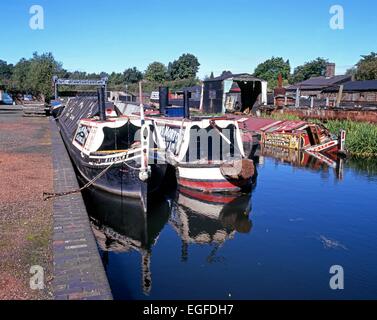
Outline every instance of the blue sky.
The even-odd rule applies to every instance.
[[[1,0],[0,34],[2,41],[0,47],[0,58],[14,64],[22,57],[30,57],[34,51],[43,52],[51,51],[57,60],[62,62],[65,69],[93,72],[118,72],[134,65],[143,71],[151,61],[160,61],[166,64],[187,52],[197,55],[201,64],[199,76],[203,77],[212,71],[217,74],[226,69],[235,72],[253,72],[257,64],[273,56],[280,56],[290,60],[292,68],[318,56],[327,58],[337,64],[337,74],[342,73],[358,61],[361,54],[367,54],[377,50],[377,4],[375,0],[313,0],[309,1],[287,0],[282,1],[274,0],[193,0],[189,1],[171,0],[31,0]],[[45,30],[32,30],[29,26],[29,8],[36,4],[44,7],[45,21]],[[329,27],[330,7],[337,4],[342,5],[345,13],[345,30],[333,30]]]

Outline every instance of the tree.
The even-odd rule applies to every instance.
[[[215,73],[211,72],[209,79],[214,79],[214,74]]]
[[[39,95],[42,100],[49,99],[53,96],[52,76],[62,73],[62,65],[54,59],[52,53],[45,53],[40,55],[35,52],[32,58],[28,60],[24,58],[17,63],[14,68],[12,78],[13,83],[16,89],[25,92],[38,96]]]
[[[21,92],[29,93],[31,90],[27,77],[28,78],[30,67],[30,60],[28,60],[24,58],[23,58],[14,66],[13,73],[11,79],[12,82],[16,90],[23,91]]]
[[[324,76],[326,72],[326,68],[327,66],[328,60],[327,60],[323,58],[318,58],[314,60],[309,62],[308,62],[301,66],[298,66],[294,71],[291,81],[293,83],[301,82],[306,80],[312,77],[319,76]]]
[[[357,80],[373,80],[377,79],[377,53],[373,52],[370,53],[372,54],[362,56],[362,58],[356,65],[355,75]]]
[[[102,73],[101,71],[99,75],[100,79],[107,78],[109,77],[109,74],[106,72],[102,71]]]
[[[129,68],[124,71],[123,76],[126,83],[136,83],[142,80],[143,78],[143,74],[135,67],[131,68]]]
[[[6,61],[0,60],[0,86],[2,86],[6,87],[8,84],[13,72],[13,68],[14,68],[12,64],[8,64]]]
[[[117,73],[113,72],[109,75],[108,82],[109,87],[116,89],[118,89],[125,84],[125,82],[124,75],[121,73]]]
[[[148,65],[146,72],[145,70],[145,78],[150,81],[161,82],[165,81],[167,78],[167,69],[165,65],[159,62],[154,62]]]
[[[357,68],[354,66],[346,70],[346,75],[350,76],[355,77],[357,72]]]
[[[197,73],[199,69],[200,64],[197,58],[197,57],[192,54],[187,53],[182,55],[176,60],[172,63],[170,63],[168,69],[170,78],[173,80],[187,79],[191,79],[196,78]]]
[[[34,53],[30,63],[29,71],[27,77],[27,85],[31,88],[31,92],[35,95],[41,95],[43,99],[50,99],[53,95],[53,91],[52,80],[53,76],[59,73],[62,69],[62,65],[54,59],[52,53],[45,53],[38,56],[38,53]]]
[[[265,61],[257,66],[254,72],[255,76],[264,80],[268,81],[268,86],[271,88],[275,88],[278,83],[278,77],[280,73],[283,79],[287,82],[290,76],[290,71],[291,71],[289,59],[285,61],[282,57],[273,57]]]

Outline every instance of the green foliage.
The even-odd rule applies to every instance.
[[[0,86],[4,88],[7,88],[13,72],[13,68],[14,68],[12,64],[8,64],[6,61],[0,60]]]
[[[333,121],[327,121],[326,126],[332,133],[338,133],[341,129],[346,130],[347,134],[346,143],[346,147],[349,152],[353,155],[358,156],[377,156],[377,125],[364,122],[344,121],[335,120]]]
[[[200,81],[197,79],[181,79],[183,80],[165,81],[162,82],[148,81],[142,84],[143,92],[150,94],[153,91],[158,91],[159,87],[162,86],[168,86],[170,91],[174,91],[180,89],[184,87],[188,87],[200,84]],[[128,90],[133,93],[137,95],[138,95],[138,89],[139,91],[138,84],[136,83],[128,86]]]
[[[25,60],[27,59],[23,58],[14,66],[13,73],[11,79],[13,88],[14,87],[18,89],[17,90],[27,93],[30,89],[28,82],[28,76],[30,72],[30,67],[31,63],[30,60]]]
[[[356,66],[355,75],[357,80],[373,80],[377,79],[377,53],[373,52],[372,53],[368,55],[362,56],[362,59],[358,62]]]
[[[114,90],[121,90],[124,88],[125,84],[125,79],[123,74],[121,73],[117,73],[113,72],[109,75],[108,80],[108,87]]]
[[[161,82],[165,81],[167,78],[167,70],[166,66],[162,63],[158,62],[154,62],[148,65],[146,72],[145,70],[145,79],[146,79],[150,81]]]
[[[308,62],[301,66],[298,66],[294,71],[293,75],[291,79],[291,83],[295,83],[299,82],[304,81],[312,77],[318,76],[322,76],[325,74],[328,61],[328,60],[322,58],[318,58],[314,60],[309,62]]]
[[[123,74],[124,80],[127,83],[136,83],[142,80],[143,78],[143,74],[135,67],[131,68],[129,68],[125,70]]]
[[[195,56],[191,54],[183,54],[176,60],[168,65],[168,71],[169,79],[171,80],[190,79],[195,78],[197,73],[199,69],[200,64],[196,56]]]
[[[45,53],[38,56],[38,53],[34,53],[32,58],[28,60],[23,58],[15,65],[11,79],[12,81],[12,86],[19,91],[26,93],[30,93],[36,96],[40,96],[41,99],[50,99],[53,95],[53,91],[52,78],[53,76],[62,72],[62,65],[56,61],[51,53]]]
[[[61,64],[55,61],[54,56],[50,53],[45,53],[41,55],[34,53],[30,63],[29,72],[27,76],[27,82],[31,92],[35,95],[41,94],[44,98],[48,99],[52,98],[53,94],[53,90],[52,81],[53,76],[57,74],[62,68]]]
[[[278,81],[278,75],[281,74],[283,79],[288,82],[290,75],[290,64],[289,60],[285,61],[280,57],[273,57],[258,65],[254,72],[255,76],[264,80],[268,81],[268,86],[272,89],[277,87]]]
[[[353,68],[348,68],[350,69],[346,70],[346,75],[351,76],[356,76],[357,68],[355,67],[351,67]]]

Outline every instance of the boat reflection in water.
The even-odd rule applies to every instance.
[[[161,231],[169,219],[170,211],[170,202],[166,200],[158,201],[153,201],[153,208],[148,208],[148,213],[144,212],[141,202],[137,199],[120,197],[91,188],[84,192],[84,198],[92,225],[92,229],[102,253],[102,257],[105,268],[110,264],[108,252],[123,253],[135,250],[140,253],[141,257],[142,287],[145,295],[150,293],[152,283],[150,267],[151,261],[151,249],[157,241]]]
[[[172,209],[172,214],[169,221],[171,225],[182,239],[182,261],[188,260],[188,244],[214,244],[214,248],[208,258],[209,263],[213,260],[217,251],[225,241],[233,238],[236,232],[243,233],[249,233],[252,228],[252,223],[249,217],[251,210],[251,195],[218,195],[202,193],[183,188],[180,188]]]
[[[270,146],[261,146],[261,149],[257,151],[257,155],[254,160],[257,163],[263,164],[263,157],[273,158],[281,162],[289,164],[295,167],[300,167],[309,169],[317,171],[326,171],[331,167],[334,171],[336,176],[338,180],[343,180],[344,160],[343,158],[338,156],[335,154],[323,154],[319,153],[311,154],[305,151],[294,150],[292,149],[282,148]]]
[[[142,293],[149,296],[152,286],[151,263],[152,249],[157,243],[160,234],[164,226],[172,226],[181,238],[182,244],[182,262],[187,260],[187,248],[190,243],[205,244],[215,244],[208,260],[210,263],[217,251],[226,240],[233,238],[236,232],[247,233],[252,230],[252,223],[249,218],[251,210],[251,195],[214,195],[201,193],[186,189],[181,189],[169,197],[162,197],[158,202],[154,201],[146,214],[139,201],[127,198],[122,198],[94,189],[89,189],[84,192],[84,198],[90,218],[92,226],[101,254],[106,269],[111,264],[109,252],[126,254],[134,250],[141,254]]]

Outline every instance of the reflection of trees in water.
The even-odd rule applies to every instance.
[[[346,165],[347,167],[352,169],[358,174],[369,177],[370,178],[377,179],[377,158],[362,158],[352,157],[346,160]]]

